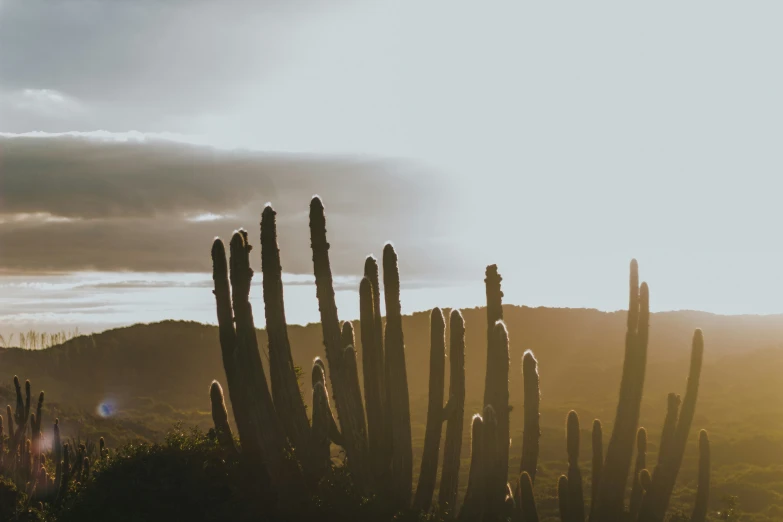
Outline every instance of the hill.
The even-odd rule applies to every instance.
[[[650,431],[653,460],[668,392],[684,393],[692,331],[698,326],[705,331],[706,351],[692,447],[688,450],[681,477],[685,504],[690,502],[688,486],[695,480],[695,431],[702,428],[710,430],[716,472],[714,502],[719,502],[721,492],[738,494],[743,508],[751,513],[783,508],[783,389],[778,382],[783,370],[783,316],[721,316],[699,312],[683,311],[652,314],[648,367],[641,421]],[[166,321],[158,323],[132,326],[76,338],[46,350],[1,349],[0,362],[3,378],[9,381],[14,374],[31,380],[34,390],[44,389],[47,394],[47,419],[57,416],[74,421],[62,423],[65,436],[106,436],[111,445],[137,438],[156,440],[175,422],[209,426],[207,387],[213,378],[225,383],[219,345],[217,327],[189,322]],[[542,396],[542,481],[552,486],[563,469],[565,416],[571,408],[579,412],[584,429],[597,416],[609,430],[614,417],[624,346],[626,312],[607,313],[588,309],[558,309],[506,306],[503,313],[510,331],[512,368],[509,385],[514,412],[511,417],[513,470],[517,468],[521,443],[522,353],[531,348],[539,361]],[[416,463],[419,458],[424,434],[429,364],[429,313],[417,313],[403,318]],[[466,413],[478,412],[483,393],[486,350],[486,317],[484,308],[463,310],[466,324]],[[323,355],[320,324],[288,327],[295,363],[305,370],[302,386],[309,403],[310,393],[309,371],[314,357]],[[259,346],[266,347],[266,333],[258,330]]]

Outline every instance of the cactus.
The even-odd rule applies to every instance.
[[[228,415],[224,399],[223,391],[218,381],[213,380],[210,387],[211,409],[215,432],[219,443],[223,450],[232,455],[236,453],[236,448],[234,443],[232,431],[228,419]],[[104,446],[104,441],[101,436],[100,443],[100,456],[103,460]]]
[[[710,447],[708,435],[705,430],[701,430],[699,436],[699,464],[698,483],[695,503],[691,518],[691,522],[705,522],[708,506],[708,501],[710,485]]]
[[[388,471],[388,460],[383,441],[384,437],[383,398],[385,391],[383,384],[383,358],[382,347],[378,343],[375,307],[375,293],[371,280],[365,276],[360,282],[360,313],[363,377],[363,381],[366,405],[368,440],[368,451],[373,477],[377,482],[381,482]],[[375,269],[377,279],[377,263]],[[371,258],[368,258],[368,265]]]
[[[565,522],[569,520],[568,509],[568,497],[569,493],[568,484],[568,479],[566,475],[561,475],[558,480],[557,484],[558,504],[558,508],[561,522]]]
[[[637,433],[637,456],[634,469],[634,473],[632,477],[632,490],[629,505],[630,519],[635,520],[637,519],[644,491],[642,487],[640,476],[642,470],[646,469],[647,435],[645,428],[640,427]]]
[[[467,488],[461,509],[459,515],[459,520],[467,522],[481,520],[484,511],[485,493],[484,467],[486,465],[484,457],[484,440],[483,420],[481,416],[477,414],[473,416],[471,428],[471,458]]]
[[[55,486],[56,491],[60,491],[63,475],[63,446],[61,441],[59,425],[59,419],[56,419],[53,427],[53,455],[55,462]]]
[[[385,337],[385,358],[387,397],[390,414],[388,418],[391,426],[393,455],[392,462],[392,495],[397,505],[409,507],[412,490],[412,446],[409,397],[400,301],[400,283],[397,259],[397,255],[392,245],[388,242],[383,249],[383,273],[387,318]]]
[[[672,431],[670,417],[673,413],[671,407],[667,413],[666,425],[662,435],[661,447],[649,490],[643,499],[639,515],[639,522],[662,522],[664,518],[681,464],[695,411],[703,356],[704,344],[702,331],[698,328],[694,333],[692,344],[690,367],[685,397],[682,403],[676,425]],[[673,401],[670,395],[669,401],[670,407]]]
[[[592,430],[592,458],[591,481],[591,500],[589,520],[594,520],[594,508],[597,502],[597,496],[600,485],[600,481],[603,464],[603,442],[602,425],[600,419],[594,419]]]
[[[445,351],[445,323],[442,311],[438,307],[431,311],[431,323],[429,393],[428,411],[421,467],[418,484],[413,504],[414,510],[428,512],[430,507],[435,488],[444,411]]]
[[[457,497],[464,417],[465,395],[465,329],[463,317],[459,310],[452,310],[450,316],[450,378],[447,422],[444,446],[444,453],[438,501],[441,513],[445,516],[450,518],[454,517]]]
[[[502,468],[500,461],[500,447],[501,439],[498,433],[498,427],[497,416],[492,405],[486,405],[483,412],[483,470],[484,496],[484,521],[495,521],[499,519],[503,509],[503,494],[506,482],[505,477],[500,474],[498,468]]]
[[[260,236],[264,307],[268,340],[269,368],[273,403],[287,436],[294,447],[306,473],[313,467],[309,457],[310,449],[310,427],[303,398],[300,392],[289,341],[285,312],[281,262],[277,239],[276,213],[269,204],[263,209]]]
[[[326,412],[329,414],[325,417],[327,423],[327,431],[331,442],[340,446],[345,447],[345,443],[335,420],[330,403],[325,381],[325,366],[320,358],[316,357],[313,362],[312,377],[312,384],[314,388],[319,381],[324,386]]]
[[[276,413],[265,375],[258,347],[252,309],[249,299],[250,286],[253,273],[249,263],[249,253],[252,247],[247,243],[247,233],[241,229],[233,235],[230,245],[230,272],[228,273],[223,242],[216,238],[212,248],[213,272],[221,346],[229,391],[243,451],[248,458],[249,470],[264,470],[280,485],[277,489],[280,502],[285,505],[297,505],[303,494],[303,477],[296,461],[288,458],[291,450],[283,428]],[[229,279],[232,287],[229,292]]]
[[[567,427],[566,431],[568,462],[568,522],[584,522],[585,516],[583,489],[581,471],[578,463],[580,439],[580,432],[578,416],[576,412],[572,410],[567,417]]]
[[[349,437],[353,442],[350,446],[353,450],[347,453],[349,467],[360,490],[368,492],[372,489],[372,476],[369,468],[366,425],[357,365],[354,334],[352,322],[344,322],[342,330],[342,341],[345,346],[341,358],[341,378],[344,387],[346,412],[350,422],[345,424],[353,430]],[[343,435],[347,440],[348,436],[343,430]]]
[[[356,403],[350,399],[345,380],[341,378],[342,356],[345,348],[336,306],[331,269],[329,259],[329,244],[326,237],[326,222],[323,204],[318,196],[314,196],[311,202],[309,215],[314,273],[326,356],[330,372],[330,378],[347,458],[352,462],[353,469],[362,473],[359,480],[364,481],[368,478],[363,470],[367,469],[366,458],[366,440],[356,439],[363,431],[366,438],[366,430],[351,424],[353,418],[359,418],[358,412],[351,412],[351,405]]]
[[[503,295],[500,284],[502,279],[497,270],[497,265],[489,265],[486,270],[485,284],[486,288],[488,329],[487,360],[485,379],[484,406],[492,405],[497,416],[498,450],[498,467],[495,471],[504,477],[503,482],[508,479],[508,461],[510,440],[509,421],[510,408],[509,403],[508,380],[509,364],[508,333],[503,322],[502,299]],[[503,334],[498,331],[498,321],[502,326]]]
[[[537,509],[533,494],[533,485],[530,477],[527,472],[522,472],[519,479],[520,501],[522,508],[523,518],[521,519],[525,522],[538,522],[539,518],[538,517]]]
[[[100,437],[99,442],[99,457],[102,462],[108,459],[108,450],[105,445],[105,441],[103,437]],[[233,443],[233,435],[232,438],[232,447],[236,449]],[[225,410],[225,404],[223,401],[223,407]],[[220,391],[222,398],[222,387]]]
[[[646,282],[639,286],[638,265],[636,260],[632,260],[630,270],[630,294],[625,347],[625,355],[617,410],[614,425],[607,449],[594,515],[598,518],[592,522],[621,520],[624,508],[624,497],[638,425],[646,366],[649,325],[649,292]]]
[[[522,454],[520,468],[520,473],[527,472],[533,482],[535,481],[539,451],[540,435],[540,392],[539,385],[538,364],[532,351],[528,350],[524,353],[522,362],[524,386],[524,426],[523,431]]]

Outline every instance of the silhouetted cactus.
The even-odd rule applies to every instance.
[[[509,419],[510,414],[508,384],[509,361],[508,342],[508,333],[503,323],[505,343],[500,337],[497,324],[503,320],[501,281],[502,279],[497,270],[497,265],[489,265],[486,270],[485,284],[486,288],[488,329],[487,334],[487,362],[485,378],[484,406],[491,404],[494,408],[497,420],[498,446],[498,467],[495,472],[503,475],[505,483],[508,476],[508,462],[510,438]]]
[[[282,503],[288,505],[297,504],[304,494],[304,483],[301,471],[296,461],[288,457],[292,453],[286,435],[275,410],[264,372],[258,345],[249,294],[253,272],[249,263],[249,253],[252,247],[247,243],[247,233],[241,229],[233,235],[230,245],[230,272],[228,272],[223,242],[216,238],[212,249],[214,282],[221,346],[229,391],[243,449],[252,470],[266,470],[278,486],[277,491]]]
[[[357,365],[354,334],[352,323],[348,321],[343,323],[342,334],[342,340],[345,347],[341,359],[341,376],[345,396],[346,414],[351,423],[346,423],[352,431],[349,438],[353,441],[350,446],[352,450],[347,452],[348,466],[354,476],[357,486],[361,491],[370,492],[373,487],[372,475],[369,468],[366,425]],[[343,429],[343,437],[347,439],[349,437]]]
[[[484,478],[485,476],[484,441],[483,418],[477,414],[473,416],[471,428],[471,457],[467,488],[461,509],[459,515],[459,520],[467,522],[481,520],[484,511],[485,497],[485,490],[486,484]]]
[[[603,465],[603,442],[602,425],[600,419],[594,419],[593,423],[591,440],[592,446],[591,492],[591,499],[589,520],[594,520],[594,508],[597,502],[597,496],[600,485],[601,474]]]
[[[445,357],[445,322],[442,311],[438,308],[434,308],[431,313],[431,320],[429,392],[427,419],[421,467],[419,478],[413,505],[414,510],[421,511],[429,511],[434,493],[437,470],[444,413]]]
[[[55,421],[53,428],[53,442],[52,449],[55,462],[55,487],[56,491],[60,491],[63,475],[63,447],[60,434],[59,423],[58,417]]]
[[[604,464],[594,513],[597,518],[594,522],[612,521],[621,520],[624,508],[624,498],[638,425],[646,366],[649,328],[649,291],[646,283],[639,285],[638,266],[636,260],[632,260],[630,270],[630,293],[624,362],[617,410]]]
[[[708,506],[708,501],[710,486],[710,469],[711,465],[710,458],[710,445],[708,435],[705,430],[701,430],[699,436],[699,464],[698,483],[695,503],[691,518],[691,522],[705,522]]]
[[[223,450],[233,455],[236,451],[231,428],[229,424],[227,411],[222,388],[217,381],[213,381],[210,387],[210,394],[212,418],[216,435],[219,443]],[[100,453],[101,459],[103,459],[104,447],[104,441],[102,437],[100,440]]]
[[[498,425],[496,413],[492,405],[486,405],[483,414],[483,477],[485,499],[483,512],[485,521],[495,521],[499,519],[502,512],[506,478],[500,474],[501,465],[499,446],[502,440],[498,433]]]
[[[629,509],[631,520],[637,519],[644,491],[641,484],[640,475],[642,470],[646,469],[647,435],[645,428],[641,427],[637,433],[637,456],[634,468],[634,472],[632,478],[632,490],[629,505]]]
[[[639,522],[663,522],[665,515],[681,464],[694,415],[698,392],[704,345],[702,330],[698,329],[694,333],[692,344],[690,367],[685,396],[681,406],[676,426],[672,431],[670,425],[671,406],[668,412],[659,452],[658,462],[652,475],[652,480],[649,490],[644,497],[639,514]],[[670,396],[670,407],[673,402]]]
[[[325,365],[319,357],[316,357],[313,362],[312,375],[312,382],[313,388],[319,382],[324,386],[326,411],[329,413],[326,417],[328,428],[328,435],[332,442],[340,446],[345,447],[345,443],[335,420],[332,409],[330,404],[328,391],[325,380]]]
[[[557,484],[558,504],[558,508],[561,522],[569,521],[568,514],[568,497],[569,493],[568,488],[568,481],[567,476],[561,475],[558,480]]]
[[[521,519],[525,522],[539,522],[536,504],[533,494],[533,485],[529,475],[526,472],[522,472],[519,479],[520,501],[522,508],[523,518]]]
[[[540,439],[540,394],[538,368],[538,364],[532,351],[528,350],[523,355],[522,365],[523,369],[524,405],[524,423],[520,472],[527,472],[533,482],[535,481],[539,451]]]
[[[455,514],[457,495],[464,419],[465,399],[465,329],[463,317],[459,310],[452,310],[450,316],[450,373],[449,396],[447,408],[444,412],[448,416],[445,437],[443,462],[438,500],[440,510],[443,515],[452,518]]]
[[[310,458],[310,429],[305,406],[299,387],[288,336],[285,312],[281,262],[277,239],[276,214],[271,205],[266,205],[262,213],[260,239],[261,245],[261,261],[263,280],[263,293],[268,345],[270,375],[272,396],[275,408],[286,434],[296,450],[296,454],[306,473],[313,467]]]
[[[572,410],[567,417],[567,424],[566,433],[568,461],[568,522],[584,522],[585,517],[582,477],[578,462],[579,456],[580,436],[580,432],[578,416],[576,412]]]
[[[389,424],[391,425],[393,457],[392,462],[392,478],[391,491],[397,505],[409,507],[412,490],[412,448],[410,410],[404,340],[402,326],[400,295],[400,284],[397,255],[391,243],[385,245],[383,252],[383,275],[387,317],[385,336],[385,357],[387,398],[390,408]]]
[[[385,394],[383,374],[383,352],[376,333],[375,294],[371,280],[365,276],[360,283],[360,315],[362,350],[363,380],[366,408],[368,439],[368,453],[372,472],[376,481],[380,481],[388,472],[388,455],[385,451],[383,439],[386,435],[384,431],[384,405],[383,398]],[[376,277],[377,279],[377,265],[375,265]]]

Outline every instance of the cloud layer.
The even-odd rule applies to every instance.
[[[0,137],[0,269],[22,271],[126,270],[152,272],[194,272],[210,270],[209,247],[215,235],[228,239],[232,231],[244,226],[257,244],[258,219],[265,203],[271,201],[278,213],[278,223],[284,269],[291,274],[312,272],[307,213],[312,194],[319,194],[326,204],[334,272],[352,275],[361,271],[364,255],[380,251],[385,241],[394,240],[401,250],[401,259],[412,277],[434,272],[434,256],[428,252],[434,237],[449,238],[436,248],[454,260],[459,246],[457,230],[449,226],[447,187],[441,179],[409,163],[358,158],[337,158],[273,155],[248,152],[226,151],[156,139],[134,140],[101,139],[67,136],[45,137]]]

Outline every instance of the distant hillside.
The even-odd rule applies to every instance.
[[[49,399],[91,409],[109,398],[121,409],[126,402],[138,397],[150,397],[182,409],[207,409],[207,387],[213,378],[225,383],[216,327],[192,322],[168,321],[146,325],[136,325],[73,339],[61,345],[39,351],[0,349],[2,380],[15,374],[33,380],[35,389],[46,389]],[[626,312],[607,313],[588,309],[559,309],[506,306],[503,311],[510,331],[512,368],[509,386],[513,403],[521,403],[521,357],[525,349],[533,350],[540,363],[543,406],[561,404],[593,410],[598,403],[612,403],[617,393],[624,346]],[[652,314],[646,399],[656,408],[664,403],[666,392],[683,390],[692,333],[697,326],[705,331],[706,344],[702,400],[733,386],[759,386],[759,379],[751,374],[782,369],[778,364],[783,357],[783,316],[721,316],[699,312],[684,311]],[[428,372],[429,313],[417,313],[403,318],[411,400],[414,413],[426,404]],[[486,350],[486,318],[484,308],[463,310],[466,326],[467,405],[478,402],[483,393]],[[324,356],[320,324],[288,327],[295,362],[308,373],[314,356]],[[731,368],[736,373],[725,382],[713,382]],[[266,333],[258,330],[259,346],[266,352]],[[771,357],[772,362],[751,366],[752,360]],[[305,396],[310,397],[309,378],[304,378]],[[613,412],[594,411],[609,421]],[[361,325],[356,322],[358,340]]]
[[[783,513],[783,385],[783,316],[720,316],[698,312],[683,311],[652,314],[649,357],[641,419],[650,434],[649,462],[654,462],[668,392],[684,393],[693,330],[700,326],[705,332],[705,356],[696,416],[679,481],[681,486],[673,501],[675,506],[691,506],[696,474],[696,434],[700,428],[710,430],[714,470],[712,507],[718,510],[721,494],[739,495],[743,511],[760,514],[756,521],[779,520],[777,513]],[[217,327],[190,322],[168,321],[146,325],[136,325],[78,338],[45,350],[0,349],[0,401],[14,402],[8,384],[14,374],[32,381],[34,391],[46,390],[45,426],[59,415],[64,436],[105,436],[112,446],[136,439],[159,439],[175,422],[210,427],[208,387],[213,378],[225,383]],[[537,482],[539,502],[555,511],[556,478],[565,470],[564,422],[568,411],[576,408],[586,431],[594,418],[601,418],[608,434],[615,414],[624,347],[626,312],[607,313],[584,309],[556,309],[507,306],[503,309],[511,340],[510,392],[511,396],[512,470],[517,468],[521,443],[522,399],[521,356],[526,349],[532,349],[538,358],[541,381],[541,456]],[[420,460],[426,414],[429,361],[429,313],[416,313],[403,319],[411,403],[415,474]],[[463,447],[469,449],[470,415],[480,410],[483,393],[486,351],[486,322],[485,309],[466,309],[466,422]],[[313,357],[324,356],[320,324],[288,327],[295,362],[306,371],[302,383],[308,402],[311,394],[309,373]],[[97,411],[100,404],[109,403],[117,412],[105,419]],[[585,431],[582,438],[584,460],[589,461],[589,434]],[[467,484],[467,451],[460,479],[461,489]],[[266,333],[259,329],[258,338],[266,359]],[[774,477],[770,482],[756,477]],[[356,338],[361,339],[358,321]]]

